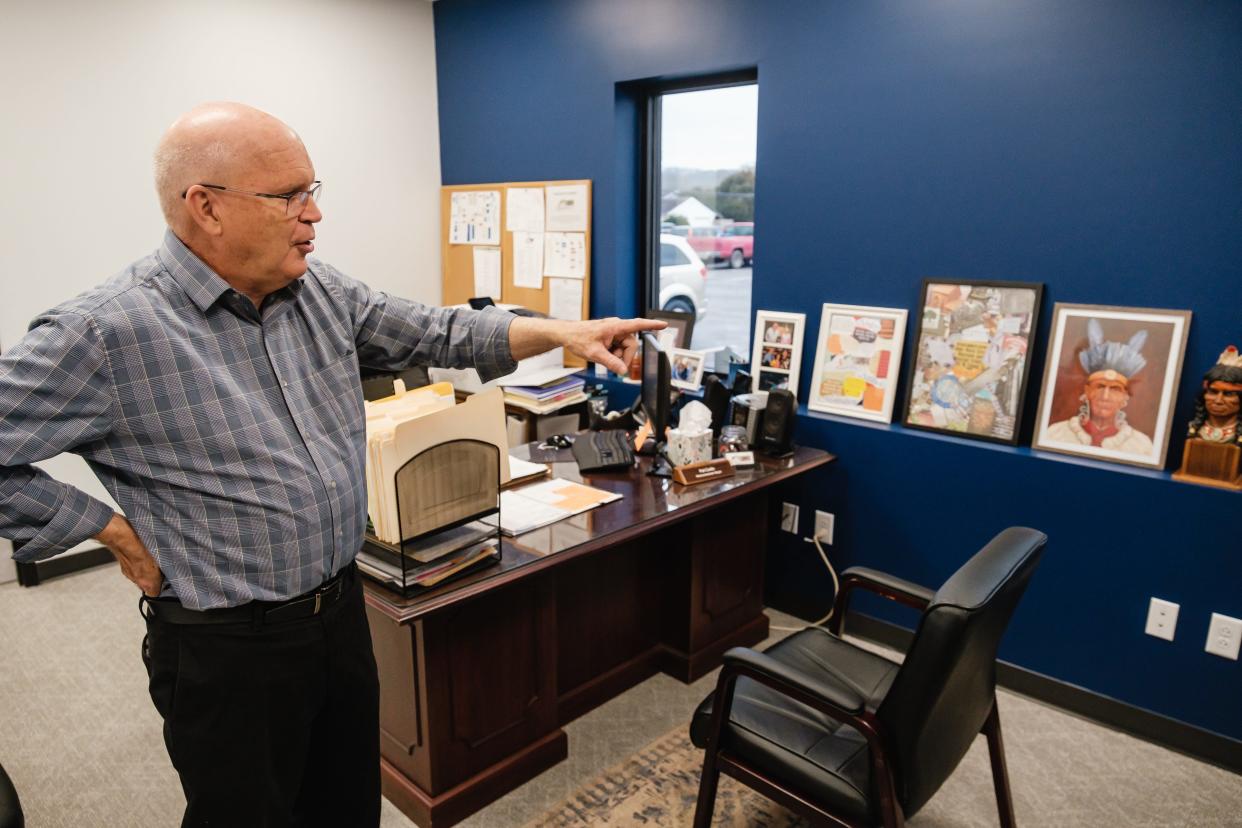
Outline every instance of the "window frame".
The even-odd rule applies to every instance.
[[[672,93],[708,90],[759,83],[757,67],[748,67],[705,74],[657,80],[645,85],[641,127],[641,166],[640,199],[642,270],[639,275],[637,288],[639,309],[659,309],[659,270],[660,266],[659,229],[659,210],[661,161],[660,143],[661,133],[661,108],[663,95]]]

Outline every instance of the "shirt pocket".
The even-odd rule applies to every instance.
[[[315,369],[307,388],[311,405],[321,412],[320,420],[328,437],[340,433],[351,435],[362,430],[365,421],[358,360],[354,346],[350,342],[340,354],[331,363]]]

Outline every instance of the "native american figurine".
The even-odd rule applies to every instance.
[[[1242,357],[1235,346],[1230,345],[1222,353],[1218,361],[1204,376],[1201,389],[1197,396],[1194,415],[1190,423],[1181,468],[1172,476],[1176,479],[1233,489],[1242,489],[1242,479],[1239,475],[1239,466],[1242,461],[1242,435],[1238,430],[1239,396],[1242,391]]]
[[[1222,353],[1218,361],[1204,376],[1201,389],[1197,397],[1194,415],[1189,426],[1188,437],[1215,443],[1242,445],[1242,435],[1238,428],[1240,397],[1242,390],[1242,355],[1235,346],[1230,345]]]

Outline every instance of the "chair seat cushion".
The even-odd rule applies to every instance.
[[[863,821],[873,819],[876,811],[871,800],[869,752],[863,735],[828,716],[744,677],[739,678],[722,746],[725,751],[827,808]],[[812,627],[786,638],[767,650],[767,655],[806,674],[823,676],[851,687],[867,699],[867,710],[874,711],[889,689],[899,665],[839,639],[822,628]],[[698,707],[691,722],[691,739],[697,747],[704,748],[710,731],[713,693]]]

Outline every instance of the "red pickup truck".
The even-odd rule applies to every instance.
[[[687,227],[687,241],[705,263],[728,262],[732,268],[740,268],[753,262],[753,242],[754,222],[736,222],[722,227]]]

